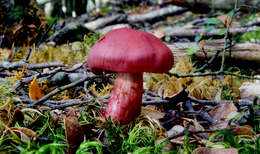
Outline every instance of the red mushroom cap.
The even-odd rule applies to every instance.
[[[174,62],[173,55],[170,49],[160,40],[151,34],[143,31],[134,30],[129,28],[119,28],[121,29],[116,29],[109,32],[94,45],[91,49],[88,55],[88,65],[92,72],[96,73],[105,70],[115,72],[146,72],[161,73],[169,71],[172,67]]]

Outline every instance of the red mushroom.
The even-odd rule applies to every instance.
[[[126,124],[134,120],[140,113],[141,109],[143,86],[143,72],[163,73],[168,71],[172,68],[174,61],[172,52],[166,45],[153,35],[143,31],[139,31],[128,28],[121,28],[110,31],[93,46],[90,51],[87,59],[90,70],[95,73],[105,70],[114,72],[118,72],[116,78],[109,102],[104,112],[105,118],[111,118],[118,121],[123,124]]]

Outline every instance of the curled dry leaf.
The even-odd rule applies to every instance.
[[[9,126],[15,122],[16,121],[23,121],[24,119],[24,115],[22,111],[18,108],[16,108],[13,113],[12,117],[8,123]]]
[[[37,81],[37,77],[36,75],[31,83],[30,82],[29,89],[29,95],[30,99],[34,100],[35,101],[39,99],[45,95],[42,94]]]
[[[10,131],[14,132],[17,136],[22,137],[23,137],[23,139],[25,134],[28,138],[32,138],[37,136],[36,132],[35,132],[32,130],[28,128],[24,127],[12,127],[8,129],[3,133],[3,136],[8,135],[6,134],[10,133]]]
[[[84,139],[84,133],[83,129],[75,116],[71,115],[67,115],[69,116],[65,116],[64,121],[65,131],[66,137],[66,141],[68,145],[69,148],[68,151],[69,154],[75,153],[80,144]]]
[[[212,149],[205,147],[202,147],[195,149],[193,153],[194,154],[238,154],[238,150],[234,148],[220,149]]]

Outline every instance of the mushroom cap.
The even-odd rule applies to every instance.
[[[135,30],[128,28],[119,28],[121,29],[116,29],[109,32],[98,41],[91,49],[88,55],[87,61],[89,67],[93,73],[99,73],[104,70],[108,71],[117,72],[128,72],[132,73],[137,72],[146,72],[161,73],[169,71],[172,67],[174,62],[173,54],[169,48],[160,40],[156,37],[149,33],[142,31]]]

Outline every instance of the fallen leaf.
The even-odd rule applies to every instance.
[[[245,82],[240,86],[239,91],[240,89],[240,97],[243,99],[248,99],[253,100],[255,96],[260,94],[260,83]]]
[[[44,95],[42,94],[37,81],[37,77],[36,75],[31,83],[30,82],[29,89],[29,95],[30,99],[34,100],[35,101],[43,97]]]
[[[8,123],[8,127],[9,126],[15,122],[16,121],[20,122],[24,120],[24,115],[22,111],[18,108],[16,108],[13,113],[12,117]]]
[[[163,118],[165,114],[155,109],[149,108],[149,106],[145,106],[147,107],[142,107],[141,109],[141,113],[147,115],[153,119],[157,119],[156,120]]]
[[[214,107],[209,113],[213,118],[224,121],[227,121],[234,117],[235,115],[237,115],[232,113],[237,112],[237,109],[235,105],[233,104],[235,103],[228,103],[224,104],[220,104]],[[228,115],[230,115],[230,114],[234,115],[233,117]]]
[[[171,128],[171,129],[167,131],[168,136],[176,135],[183,132],[184,131],[184,127],[180,125],[176,125]]]
[[[83,142],[84,138],[84,133],[83,129],[75,116],[71,115],[67,115],[69,116],[65,116],[64,121],[65,131],[66,137],[66,141],[68,145],[69,148],[68,151],[69,154],[75,153],[81,142]]]
[[[8,134],[10,131],[14,132],[16,135],[20,137],[24,137],[25,134],[28,138],[32,138],[37,136],[37,133],[30,129],[25,127],[12,127],[8,129],[3,133],[3,136]]]
[[[194,154],[238,154],[238,150],[234,148],[220,149],[212,149],[205,147],[202,147],[195,149],[193,153]]]
[[[165,33],[164,28],[160,27],[156,29],[153,34],[158,38],[161,39],[165,36]]]
[[[196,119],[194,120],[193,121],[193,125],[191,125],[189,129],[192,131],[204,131],[205,130],[203,126],[201,126],[201,125]],[[203,138],[208,138],[209,136],[209,134],[207,133],[198,133],[198,137],[199,136]]]
[[[236,126],[233,130],[232,128],[232,133],[236,135],[247,135],[251,136],[255,133],[254,132],[253,128],[249,125],[246,125],[242,126]]]

